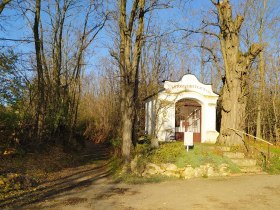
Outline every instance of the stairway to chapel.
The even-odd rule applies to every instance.
[[[228,158],[239,167],[242,173],[263,173],[262,169],[261,167],[257,165],[257,160],[252,158],[245,157],[245,155],[243,152],[239,152],[231,151],[231,148],[226,146],[219,146],[218,149],[223,152],[223,156]]]

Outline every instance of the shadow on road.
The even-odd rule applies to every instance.
[[[41,183],[37,188],[30,192],[26,192],[9,198],[1,202],[0,209],[7,207],[14,209],[20,209],[28,205],[43,201],[47,199],[53,198],[57,196],[61,193],[76,189],[78,190],[83,189],[93,184],[99,180],[109,177],[111,174],[108,165],[109,152],[105,145],[90,145],[86,152],[83,154],[87,159],[90,156],[91,159],[98,161],[98,162],[86,166],[78,167],[67,174],[59,175],[60,177],[56,178],[51,181]]]

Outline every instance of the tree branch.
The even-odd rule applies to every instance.
[[[237,15],[236,20],[234,22],[235,27],[238,32],[239,32],[242,24],[244,20],[243,16],[239,15]]]
[[[247,55],[244,55],[247,61],[248,62],[252,62],[260,52],[264,49],[264,45],[262,44],[258,44],[258,43],[256,44],[252,44],[249,49],[248,51],[249,52],[245,54]]]
[[[34,42],[34,40],[24,39],[17,39],[5,38],[1,37],[0,40],[3,41],[8,41],[21,42],[25,42],[30,43]]]
[[[3,0],[1,4],[0,2],[0,14],[1,14],[5,7],[11,0]]]
[[[133,4],[131,12],[129,21],[128,26],[128,31],[131,32],[132,32],[132,29],[136,15],[138,6],[139,0],[135,0]]]

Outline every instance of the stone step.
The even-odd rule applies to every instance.
[[[245,158],[245,154],[241,152],[225,152],[224,151],[223,156],[226,157],[233,159],[241,159]]]
[[[249,167],[242,167],[240,168],[241,172],[246,173],[258,173],[262,172],[262,168],[259,166],[251,166]]]
[[[242,159],[238,158],[240,159],[231,159],[232,162],[241,167],[245,167],[256,166],[256,160],[254,159],[248,159],[246,158]]]

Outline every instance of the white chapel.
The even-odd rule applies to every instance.
[[[164,81],[164,88],[156,94],[145,99],[145,130],[146,134],[155,136],[159,141],[182,140],[189,138],[192,142],[211,143],[215,143],[219,134],[216,130],[216,105],[219,96],[213,92],[211,85],[207,85],[200,82],[198,80],[193,74],[188,74],[183,76],[181,80],[176,82],[168,81]]]

